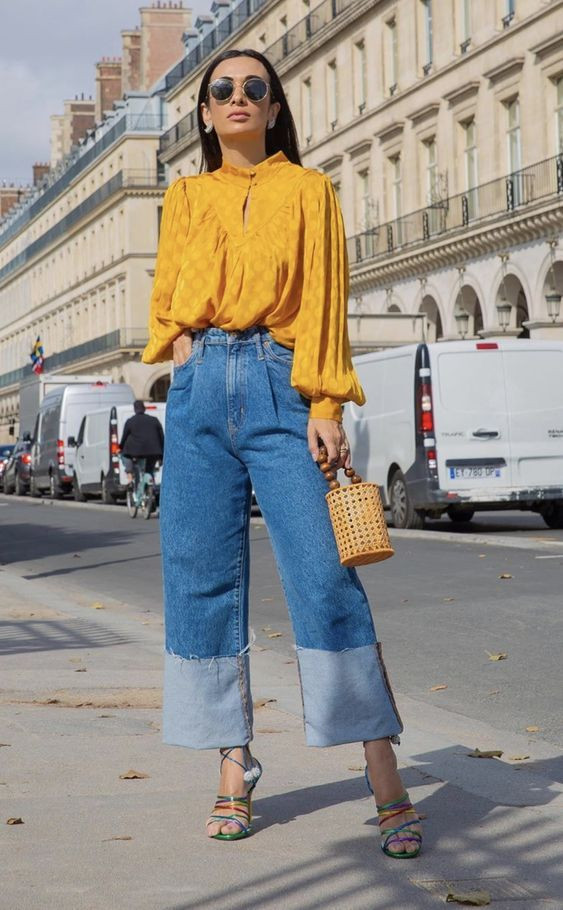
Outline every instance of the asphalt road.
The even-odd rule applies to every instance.
[[[391,679],[398,692],[514,732],[524,733],[527,726],[540,727],[535,735],[563,746],[561,699],[563,673],[560,653],[563,636],[563,559],[563,532],[547,529],[539,517],[517,513],[487,514],[469,525],[457,526],[446,520],[430,524],[432,530],[461,530],[453,542],[432,533],[394,538],[396,557],[384,563],[359,570],[368,593]],[[112,597],[145,610],[162,611],[158,521],[130,520],[122,508],[81,506],[0,497],[0,564],[24,577],[41,580],[50,587],[68,587],[94,598]],[[294,642],[265,526],[255,521],[252,528],[251,623],[259,645],[291,656]],[[487,535],[491,544],[478,544],[463,537],[469,532]],[[493,543],[497,536],[513,538],[518,546],[498,546]],[[491,660],[489,654],[507,654],[504,660]],[[434,685],[448,688],[431,691]]]

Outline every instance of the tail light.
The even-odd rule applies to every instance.
[[[425,378],[420,385],[420,417],[419,430],[422,432],[432,432],[434,428],[433,419],[431,382],[429,378]]]
[[[422,437],[422,442],[424,447],[427,469],[432,476],[437,477],[437,461],[436,444],[434,436],[435,431],[433,410],[431,372],[429,367],[421,367],[418,372],[418,430]]]
[[[117,420],[113,417],[110,421],[110,455],[113,469],[117,471],[119,464],[119,454],[120,450],[119,441],[117,433]]]
[[[435,449],[428,449],[426,453],[427,463],[429,469],[434,470],[437,468],[437,457]]]
[[[24,453],[21,459],[24,464],[30,464],[31,462],[31,455],[28,453]]]
[[[58,466],[64,466],[64,441],[58,438],[57,443],[57,456]]]

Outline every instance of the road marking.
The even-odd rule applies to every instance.
[[[546,555],[536,556],[535,559],[559,559],[563,558],[563,554],[559,555]]]

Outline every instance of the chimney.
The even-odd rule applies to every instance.
[[[141,90],[141,32],[138,27],[134,30],[125,30],[121,31],[122,43],[122,94]]]
[[[146,91],[183,57],[182,35],[191,27],[191,10],[183,8],[180,2],[166,2],[157,0],[157,6],[141,7],[141,90]]]
[[[122,65],[121,58],[115,57],[104,57],[95,65],[96,73],[96,87],[95,122],[101,122],[105,111],[111,110],[114,102],[122,98]]]
[[[49,163],[36,163],[32,166],[33,180],[33,186],[37,186],[45,175],[49,173],[50,169]]]

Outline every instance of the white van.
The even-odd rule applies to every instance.
[[[344,424],[351,446],[354,466],[364,478],[379,483],[385,505],[390,508],[396,528],[422,528],[425,516],[438,517],[445,512],[454,520],[469,521],[477,510],[516,509],[539,511],[549,527],[563,528],[563,342],[505,339],[491,339],[412,345],[354,357],[354,363],[368,401],[361,408],[351,402],[344,409]]]
[[[119,455],[119,445],[125,423],[134,413],[132,404],[119,404],[90,412],[84,416],[75,443],[74,497],[78,501],[84,501],[90,496],[101,496],[103,502],[107,504],[114,503],[118,497],[126,495],[127,476]],[[146,413],[157,418],[165,429],[165,403],[145,402]],[[160,485],[161,468],[159,466],[155,472],[156,487]]]
[[[31,445],[30,492],[32,496],[39,496],[43,490],[49,490],[52,499],[58,498],[72,490],[74,474],[75,447],[67,441],[77,435],[83,416],[90,411],[106,405],[132,403],[135,396],[130,385],[123,383],[115,383],[99,380],[88,384],[73,384],[60,387],[48,392],[42,400],[35,424]]]

